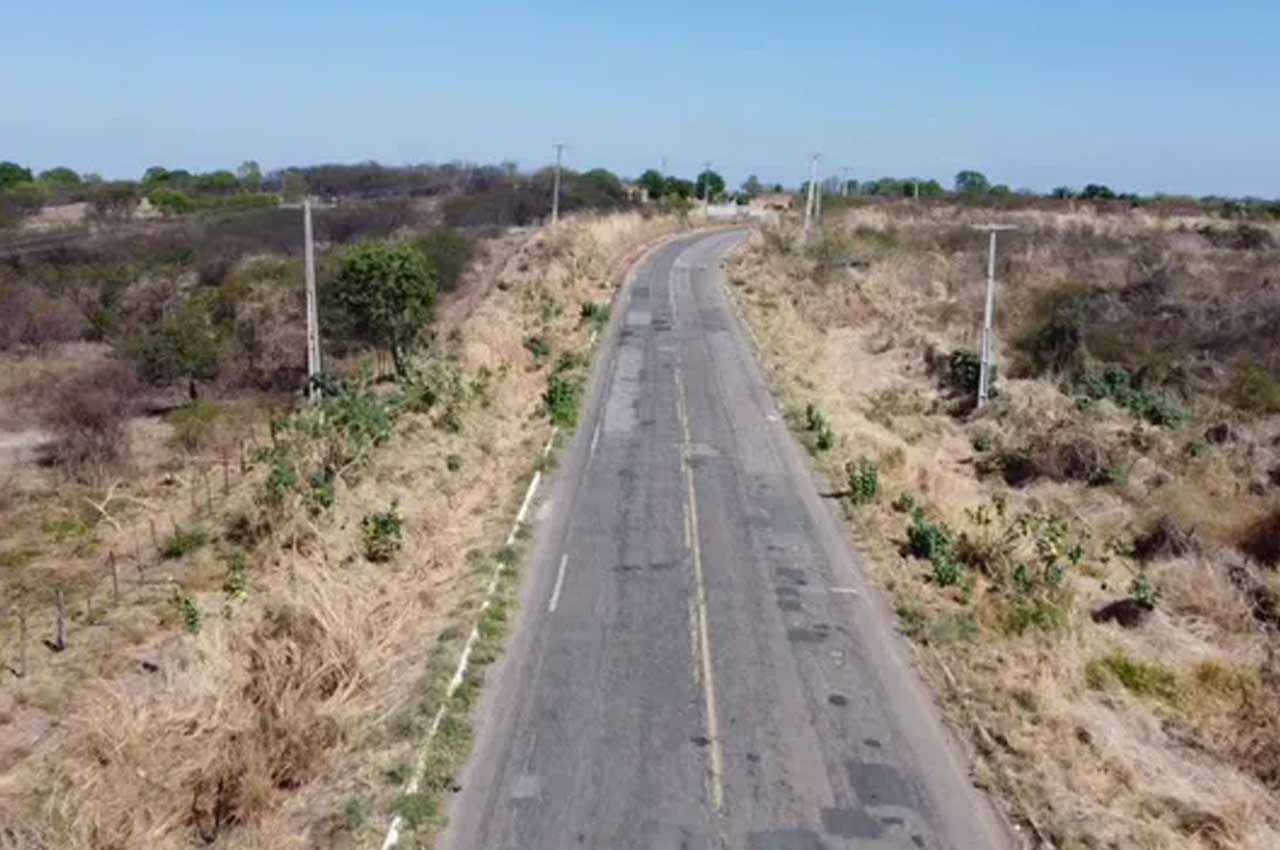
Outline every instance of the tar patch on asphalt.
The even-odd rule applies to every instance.
[[[861,803],[865,806],[890,806],[906,808],[914,808],[909,790],[896,768],[889,764],[851,760],[846,762],[851,784]]]

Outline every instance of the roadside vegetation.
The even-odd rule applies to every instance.
[[[1280,288],[1280,233],[1274,225],[1161,210],[1059,203],[1056,209],[1008,209],[1000,216],[1021,229],[1001,242],[997,309],[999,372],[993,404],[975,412],[979,334],[985,285],[985,238],[968,226],[991,218],[991,210],[923,201],[855,202],[828,215],[807,246],[792,222],[763,230],[730,268],[730,285],[793,427],[842,500],[873,579],[886,591],[957,734],[969,743],[978,784],[992,791],[1035,844],[1063,848],[1266,848],[1280,845],[1280,502]]]
[[[367,199],[316,210],[323,365],[316,403],[306,403],[300,217],[297,208],[185,214],[157,229],[123,221],[53,250],[18,250],[0,268],[0,650],[0,847],[370,846],[395,811],[407,811],[425,841],[466,749],[466,712],[454,715],[431,757],[431,787],[406,800],[403,787],[495,565],[512,575],[518,550],[501,545],[553,424],[572,427],[586,380],[593,330],[602,327],[616,283],[636,249],[680,226],[673,218],[629,213],[569,216],[556,231],[452,227],[441,204],[401,194],[392,200]],[[478,652],[497,656],[509,599],[486,608]],[[340,183],[349,170],[305,170],[312,184]],[[473,698],[483,664],[454,699]]]

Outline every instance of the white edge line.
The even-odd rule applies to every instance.
[[[599,439],[601,431],[602,420],[598,420],[595,428],[593,434],[590,444],[588,458],[593,458]]]
[[[566,573],[567,557],[567,553],[564,553],[560,562],[557,576],[552,595],[549,602],[548,611],[554,613],[557,607]]]
[[[426,768],[427,754],[430,744],[437,734],[444,718],[448,703],[464,680],[474,646],[479,637],[478,623],[470,632],[452,677],[447,688],[445,698],[434,717],[410,778],[402,791],[406,795],[418,792]],[[511,545],[524,521],[542,477],[541,471],[536,471],[527,490],[506,543]],[[390,822],[380,850],[392,850],[398,845],[405,822],[404,817],[397,813]],[[495,566],[479,609],[481,615],[489,606],[493,595],[496,591],[503,563],[498,562]],[[559,429],[555,426],[541,452],[543,459],[549,455]],[[562,560],[561,571],[565,567]]]

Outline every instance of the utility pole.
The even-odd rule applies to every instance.
[[[815,208],[815,196],[818,171],[818,164],[821,154],[814,154],[811,159],[811,165],[802,236],[802,243],[807,243]]]
[[[998,233],[1017,230],[1017,226],[1009,225],[989,224],[987,225],[974,225],[975,229],[989,234],[988,264],[987,286],[981,340],[979,385],[978,390],[977,407],[980,411],[989,402],[994,364],[994,334],[993,321],[996,281],[995,275]]]
[[[305,278],[307,321],[307,353],[308,397],[314,401],[318,394],[318,388],[315,380],[321,369],[314,249],[311,203],[309,197],[303,201],[304,221]]]
[[[841,168],[842,175],[841,197],[848,197],[849,181],[848,176],[851,171],[850,167],[846,166]]]
[[[562,151],[566,145],[562,143],[558,143],[554,145],[556,152],[556,161],[553,194],[552,219],[552,227],[555,228],[558,223],[558,214],[561,177],[561,169]]]

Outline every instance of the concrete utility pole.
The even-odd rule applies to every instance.
[[[303,202],[304,220],[305,278],[306,292],[308,396],[311,400],[315,400],[318,394],[315,378],[321,370],[314,249],[311,203],[309,197]]]
[[[818,172],[818,164],[821,154],[813,154],[811,161],[810,176],[806,201],[805,214],[802,236],[802,243],[807,243],[815,208],[816,185]]]
[[[842,173],[841,196],[846,197],[848,196],[849,182],[848,176],[852,169],[847,166],[841,168]]]
[[[991,385],[991,375],[994,365],[994,334],[993,321],[996,280],[995,276],[998,233],[1017,230],[1017,226],[1009,225],[987,224],[989,225],[975,225],[974,229],[989,233],[988,273],[981,341],[979,382],[977,404],[978,409],[982,409],[989,402]]]
[[[552,215],[552,227],[554,228],[558,223],[559,196],[560,192],[562,151],[566,145],[562,143],[554,144],[556,152],[556,162],[554,180]]]

